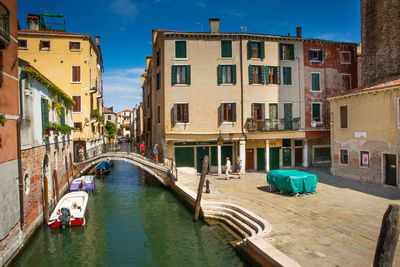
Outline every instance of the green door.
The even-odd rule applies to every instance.
[[[265,148],[257,148],[257,170],[265,170]]]
[[[270,148],[270,170],[272,170],[279,169],[280,165],[279,154],[280,148],[278,147],[273,147],[275,148]]]
[[[288,167],[291,166],[291,148],[283,148],[283,165],[284,167]]]
[[[232,150],[232,146],[222,146],[221,149],[221,164],[224,165],[226,164],[226,157],[229,157],[231,164],[233,167]]]
[[[194,147],[176,147],[175,150],[175,155],[176,167],[194,167]]]
[[[200,172],[201,172],[203,164],[202,163],[205,155],[209,156],[209,148],[208,146],[204,146],[202,147],[198,147],[196,148],[197,156],[197,171]]]
[[[289,130],[293,129],[292,124],[292,104],[290,103],[284,103],[284,126],[285,130]]]

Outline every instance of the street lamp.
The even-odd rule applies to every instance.
[[[218,146],[219,144],[220,146],[224,143],[224,139],[221,135],[221,131],[220,130],[219,137],[217,139]]]

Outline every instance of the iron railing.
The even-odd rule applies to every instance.
[[[287,120],[283,119],[275,120],[266,119],[262,120],[258,120],[253,118],[248,118],[245,124],[245,129],[249,132],[264,132],[285,131],[300,130],[301,119],[299,118],[294,118],[291,120]]]

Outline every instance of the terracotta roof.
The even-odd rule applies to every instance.
[[[400,89],[400,74],[396,74],[379,80],[368,84],[358,88],[353,89],[329,98],[327,99],[333,99],[343,97],[348,95],[361,93],[379,90],[392,87],[399,86]]]
[[[103,109],[103,113],[114,113],[111,109],[104,106]]]

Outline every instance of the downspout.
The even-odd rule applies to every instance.
[[[301,127],[301,110],[302,106],[301,95],[301,77],[300,62],[300,58],[296,56],[296,58],[298,62],[298,79],[299,95],[299,108],[300,124],[300,129]],[[305,117],[303,118],[304,120],[304,129],[306,128],[305,121]],[[304,88],[303,86],[303,90],[304,92]]]
[[[23,196],[24,192],[23,188],[22,165],[21,142],[21,121],[23,117],[23,108],[22,89],[21,82],[22,80],[20,76],[19,81],[19,104],[20,112],[17,122],[17,143],[18,163],[19,185],[19,190],[20,212],[20,228],[22,231],[22,227],[24,223],[24,215],[23,200],[24,200]]]
[[[244,131],[244,123],[243,119],[244,117],[244,113],[243,108],[244,104],[243,95],[244,97],[243,80],[243,64],[242,45],[242,35],[240,35],[240,77],[241,95],[241,127],[242,135],[245,136],[245,140],[247,140],[247,137]]]

